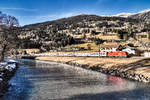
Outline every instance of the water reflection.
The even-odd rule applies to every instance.
[[[101,73],[86,70],[72,66],[67,65],[63,64],[59,64],[54,62],[34,61],[28,60],[22,60],[27,66],[21,66],[15,75],[10,82],[12,86],[3,98],[3,100],[150,100],[150,88],[148,84],[144,84],[135,82],[128,81],[118,77],[112,76],[108,76]]]

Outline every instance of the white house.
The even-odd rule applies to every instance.
[[[145,52],[144,55],[144,57],[150,57],[150,52]]]
[[[118,48],[118,45],[116,44],[111,44],[107,45],[101,45],[100,48],[100,52],[116,52]]]
[[[107,52],[101,52],[100,51],[99,56],[104,57],[105,57],[107,56]]]
[[[130,48],[126,48],[126,49],[121,50],[124,51],[128,53],[128,54],[135,55],[136,53],[134,49]]]

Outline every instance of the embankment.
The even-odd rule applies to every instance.
[[[7,91],[9,87],[10,86],[8,82],[9,82],[9,81],[16,71],[17,69],[17,64],[14,62],[1,62],[0,65],[0,97],[2,97],[3,96],[6,91],[7,93]]]
[[[53,61],[57,62],[64,63],[71,65],[78,66],[83,68],[92,70],[101,72],[107,74],[118,76],[125,78],[142,82],[149,83],[150,83],[150,58],[142,59],[144,58],[105,58],[87,57],[38,57],[35,59],[40,60]]]

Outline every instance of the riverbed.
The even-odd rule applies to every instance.
[[[10,87],[8,92],[3,96],[2,100],[150,100],[150,84],[146,84],[127,80],[117,77],[104,74],[103,74],[99,72],[91,71],[74,66],[67,65],[54,62],[39,61],[29,60],[23,60],[21,61],[25,64],[21,66],[20,66],[15,75],[9,82],[12,86]]]

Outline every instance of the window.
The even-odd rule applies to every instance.
[[[147,38],[147,35],[141,35],[141,38]]]

